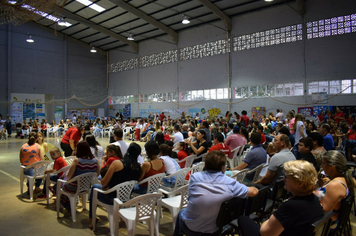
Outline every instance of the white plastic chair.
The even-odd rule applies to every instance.
[[[191,174],[198,172],[202,172],[204,168],[205,164],[205,162],[200,162],[197,164],[192,166],[191,170]]]
[[[77,156],[70,156],[63,158],[66,162],[69,167],[73,162],[76,157]]]
[[[79,175],[74,178],[67,181],[60,179],[57,180],[57,190],[56,192],[57,196],[56,203],[57,213],[57,217],[59,217],[60,199],[62,194],[67,196],[69,198],[70,202],[71,211],[72,219],[73,222],[76,222],[76,200],[78,195],[81,195],[82,199],[82,205],[83,209],[86,209],[86,195],[90,193],[91,183],[93,179],[97,177],[96,172],[89,172],[91,173],[87,173]],[[77,181],[77,189],[75,193],[70,193],[63,190],[62,185],[71,183]]]
[[[27,166],[20,165],[20,183],[21,197],[23,193],[23,183],[25,179],[27,179],[29,184],[30,201],[31,200],[33,200],[33,191],[34,181],[37,179],[44,179],[45,175],[44,173],[48,166],[51,162],[47,161],[39,161]],[[25,169],[31,169],[29,168],[34,168],[34,176],[25,175],[24,172]]]
[[[208,153],[205,153],[200,155],[194,158],[196,159],[200,159],[201,158],[203,162],[205,158],[207,154]]]
[[[137,183],[138,184],[148,183],[147,190],[147,192],[145,194],[151,193],[158,192],[158,190],[160,186],[161,180],[162,182],[163,177],[165,177],[165,173],[159,173],[161,174],[157,174],[144,179]],[[142,194],[132,193],[133,196],[137,196]]]
[[[265,164],[263,164],[265,163],[261,164],[253,169],[247,172],[247,174],[254,173],[254,176],[252,182],[253,182],[257,181],[260,177],[259,175]]]
[[[243,181],[245,177],[249,170],[248,168],[244,169],[233,175],[230,177],[236,179],[236,181],[240,182],[238,183],[243,183]]]
[[[166,178],[170,178],[174,176],[176,176],[176,179],[175,184],[172,188],[165,186],[161,185],[161,186],[158,190],[158,192],[166,194],[169,197],[167,198],[174,196],[174,191],[180,187],[186,185],[186,183],[185,179],[189,171],[191,171],[191,168],[183,168],[170,175],[163,177]]]
[[[194,161],[197,156],[195,154],[191,154],[193,155],[188,156],[185,158],[179,161],[176,162],[181,163],[185,161],[185,165],[184,168],[188,168],[192,167],[192,165]]]
[[[112,236],[115,235],[114,232],[114,206],[112,205],[106,204],[98,200],[98,193],[107,194],[116,191],[116,195],[118,199],[122,202],[125,202],[129,200],[133,188],[137,181],[133,180],[131,181],[127,181],[117,185],[112,188],[108,190],[104,191],[100,189],[94,189],[92,203],[92,217],[93,231],[95,231],[96,221],[96,213],[97,205],[99,205],[105,208],[106,208],[108,215],[109,222],[110,232]]]
[[[158,217],[154,209],[157,203],[160,199],[162,195],[158,193],[152,193],[139,196],[134,198],[130,200],[123,204],[119,199],[115,198],[114,201],[114,235],[118,235],[119,227],[119,220],[123,220],[125,222],[127,229],[127,236],[135,236],[135,226],[138,221],[145,221],[149,222],[149,235],[154,236],[154,231],[156,234],[156,236],[159,236],[159,232]],[[135,205],[135,208],[130,206]]]
[[[162,213],[161,208],[162,206],[168,208],[171,213],[172,216],[173,230],[175,229],[175,225],[178,214],[182,208],[186,207],[188,203],[188,184],[177,189],[173,192],[172,193],[173,197],[165,198],[161,199],[158,203],[158,206],[157,211]]]
[[[64,167],[59,170],[55,171],[56,172],[47,173],[46,176],[46,186],[44,186],[46,189],[46,194],[47,202],[47,206],[49,203],[49,188],[51,183],[55,184],[56,183],[50,180],[50,176],[56,174],[63,172],[63,173],[67,172],[70,168],[70,166],[68,165]]]
[[[124,138],[128,135],[130,135],[129,138],[130,140],[132,138],[130,132],[131,134],[132,128],[133,127],[125,127],[123,130]]]
[[[233,157],[230,159],[231,158],[227,158],[227,162],[229,163],[230,170],[231,169],[235,167],[235,163],[237,160],[236,161],[237,157],[238,152],[239,154],[240,148],[243,146],[239,146],[234,149],[230,151],[233,153]]]

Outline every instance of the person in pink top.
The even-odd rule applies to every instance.
[[[239,146],[242,146],[246,144],[246,140],[241,136],[239,132],[240,132],[240,128],[239,126],[235,126],[233,129],[233,134],[228,137],[225,141],[225,145],[226,145],[232,150]],[[233,157],[233,152],[232,153],[231,151],[229,159]]]

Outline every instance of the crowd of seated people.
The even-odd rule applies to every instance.
[[[190,190],[189,195],[197,199],[189,204],[199,204],[201,191],[211,194],[204,186],[211,184],[206,178],[226,182],[231,181],[223,176],[226,169],[226,160],[233,157],[235,147],[241,147],[246,153],[241,163],[236,166],[228,166],[233,171],[253,168],[268,162],[267,172],[261,178],[253,183],[253,173],[246,176],[244,182],[257,188],[247,188],[234,182],[236,195],[244,198],[255,196],[260,188],[268,186],[272,189],[278,181],[284,180],[286,185],[285,189],[291,192],[293,196],[289,204],[296,202],[303,205],[306,198],[315,202],[315,197],[304,197],[310,195],[311,183],[306,180],[304,170],[315,183],[314,173],[318,176],[316,196],[319,198],[318,207],[313,203],[316,209],[307,224],[319,217],[323,211],[333,211],[333,228],[337,226],[338,212],[343,200],[354,191],[355,181],[347,170],[346,160],[352,160],[354,149],[356,145],[356,124],[341,118],[342,114],[335,115],[338,119],[334,119],[329,111],[326,116],[317,116],[315,120],[306,120],[302,114],[289,111],[285,116],[279,108],[276,115],[269,113],[267,117],[248,117],[246,111],[241,111],[241,116],[236,112],[227,112],[226,117],[215,117],[204,120],[197,115],[194,119],[183,114],[180,118],[173,120],[163,114],[152,115],[146,119],[132,119],[128,121],[111,119],[82,120],[78,117],[66,120],[64,131],[55,130],[55,122],[50,125],[42,121],[48,134],[61,132],[62,137],[61,146],[65,156],[76,156],[84,159],[83,163],[90,161],[91,171],[101,170],[101,184],[92,188],[108,189],[123,181],[114,178],[128,172],[127,179],[139,181],[159,173],[171,174],[184,167],[185,163],[178,164],[174,159],[181,160],[194,153],[197,157],[194,162],[211,161],[215,166],[204,166],[207,172],[202,176],[196,175],[190,183],[203,182],[203,190]],[[201,218],[195,213],[201,210],[203,213],[202,205],[188,206],[187,212],[181,213],[176,225],[185,232],[214,233],[217,227],[207,227],[201,222],[211,222],[210,213]],[[277,235],[287,235],[293,228],[282,217],[288,205],[281,204],[281,209],[272,215],[270,219],[256,230],[263,235],[272,235],[270,230]],[[34,161],[43,160],[46,146],[39,122],[28,123],[24,122],[20,129],[32,127],[31,132],[37,124],[38,135],[34,132],[29,133],[31,139],[26,145],[35,147],[38,157]],[[124,127],[131,127],[136,141],[147,142],[144,146],[148,162],[144,160],[136,143],[128,144],[124,140]],[[110,143],[106,148],[101,147],[96,136],[101,128],[112,127],[113,131]],[[140,194],[145,193],[147,185],[136,185],[133,191]],[[112,204],[114,196],[100,196],[99,200]],[[71,179],[81,172],[74,167],[69,171]],[[174,186],[174,180],[165,179],[165,186]],[[82,150],[83,157],[78,156],[78,145]],[[297,191],[301,186],[307,186],[305,191]],[[42,191],[37,182],[35,192]],[[200,155],[208,153],[203,161]],[[23,148],[22,152],[24,156],[27,149]],[[222,191],[212,191],[219,195]],[[64,198],[63,205],[67,204]],[[89,148],[90,154],[86,153]]]

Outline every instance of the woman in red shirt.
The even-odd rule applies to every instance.
[[[60,145],[62,149],[65,153],[65,157],[70,156],[74,156],[75,154],[75,149],[83,134],[85,130],[83,125],[79,125],[81,126],[75,126],[68,129],[65,133],[63,137]]]

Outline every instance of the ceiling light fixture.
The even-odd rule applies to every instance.
[[[58,25],[61,26],[66,26],[66,23],[62,17],[58,22],[57,20]]]
[[[92,53],[96,53],[97,51],[94,46],[93,46],[90,51]]]
[[[134,39],[131,33],[130,33],[127,39],[128,40],[133,41]]]
[[[182,24],[189,24],[190,22],[189,18],[183,14],[183,17]]]
[[[30,34],[29,37],[25,40],[29,43],[34,43],[34,41],[31,36]]]
[[[264,0],[267,2],[272,2],[274,0]]]

